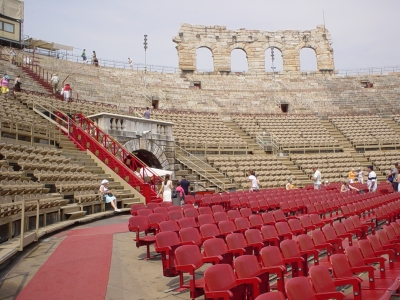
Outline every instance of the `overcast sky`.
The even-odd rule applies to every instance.
[[[323,24],[323,10],[325,17],[325,24],[332,37],[336,69],[345,69],[400,65],[400,0],[382,0],[378,1],[366,0],[283,0],[277,1],[255,0],[204,0],[200,1],[156,0],[101,0],[93,1],[71,0],[67,1],[45,0],[25,0],[24,35],[72,46],[77,54],[85,47],[88,53],[95,49],[99,58],[126,61],[129,56],[136,63],[144,63],[143,35],[148,34],[147,64],[177,67],[178,62],[177,53],[171,38],[177,34],[182,23],[206,25],[223,25],[232,30],[241,28],[272,31],[279,30],[307,30],[315,28],[319,24]],[[304,71],[314,68],[313,55],[301,53],[301,67]],[[211,63],[207,58],[207,53],[199,52],[199,69],[211,69]],[[238,52],[233,54],[233,70],[247,69]],[[277,59],[278,70],[280,63]]]

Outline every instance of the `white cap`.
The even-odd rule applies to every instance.
[[[109,181],[105,179],[104,180],[103,179],[101,183],[102,185],[108,183],[109,183]]]

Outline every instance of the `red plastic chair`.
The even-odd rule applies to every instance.
[[[297,236],[297,235],[306,233],[306,231],[303,227],[299,220],[297,219],[289,219],[288,222],[288,224],[292,233]]]
[[[185,218],[179,219],[178,222],[179,226],[181,229],[185,228],[194,227],[192,228],[197,228],[199,227],[194,217],[187,217]]]
[[[307,231],[310,231],[316,229],[316,226],[313,224],[309,215],[302,215],[304,216],[300,216],[300,218],[299,218],[303,228]]]
[[[256,229],[249,229],[244,232],[247,243],[247,245],[252,246],[254,250],[254,254],[258,257],[261,249],[269,244],[268,242],[264,241],[260,230]]]
[[[204,240],[203,246],[204,252],[204,256],[219,262],[217,263],[224,264],[228,264],[232,265],[233,261],[233,252],[229,250],[227,246],[224,241],[224,240],[217,238],[212,238],[205,241]]]
[[[328,242],[332,241],[331,243],[337,239],[341,239],[342,241],[343,249],[345,246],[343,243],[347,238],[348,247],[352,245],[352,234],[348,233],[345,233],[341,235],[336,233],[335,229],[330,226],[326,226],[322,228],[322,232],[323,232]]]
[[[231,266],[224,264],[219,265],[215,265],[211,266],[204,272],[205,286],[204,290],[206,299],[225,300],[238,300],[247,299],[247,295],[249,290],[251,290],[254,297],[257,297],[259,293],[259,286],[260,280],[257,278],[235,279],[235,277]]]
[[[150,228],[153,228],[157,233],[159,230],[159,223],[160,223],[167,220],[166,219],[165,215],[158,213],[153,213],[147,216]]]
[[[213,213],[210,207],[208,206],[204,207],[199,207],[198,210],[200,215],[207,214],[212,215]]]
[[[225,212],[225,210],[222,205],[214,205],[210,208],[212,208],[213,215],[214,214],[218,212]]]
[[[352,292],[347,295],[345,299],[364,300],[371,299],[369,300],[382,299],[390,299],[391,295],[390,291],[376,290],[361,290],[360,284],[362,279],[356,278],[337,278],[332,280],[332,278],[328,270],[323,266],[314,266],[309,269],[310,276],[314,289],[318,293],[324,294],[331,293],[337,293],[336,288],[341,286],[352,285]],[[330,297],[337,299],[333,294]]]
[[[149,203],[147,203],[146,207],[149,209],[153,210],[155,208],[160,207],[160,204],[159,203],[151,202]]]
[[[309,300],[330,299],[334,298],[335,299],[344,299],[345,295],[343,293],[339,292],[325,293],[321,295],[316,293],[311,286],[308,278],[304,277],[297,277],[288,280],[285,287],[287,295],[289,300],[305,300],[305,299]]]
[[[331,248],[333,254],[339,253],[343,253],[343,248],[342,241],[340,238],[330,239],[332,240],[327,240],[323,232],[319,230],[314,230],[312,231],[311,232],[311,236],[315,245],[323,245],[328,244],[332,245]],[[333,228],[329,226],[333,231],[334,230]]]
[[[360,240],[358,244],[360,248],[362,254],[365,259],[369,258],[374,259],[372,258],[380,257],[383,255],[387,255],[389,259],[388,266],[386,262],[385,263],[385,269],[400,269],[400,264],[399,262],[395,262],[395,253],[394,251],[390,249],[378,251],[374,251],[369,240]]]
[[[184,218],[183,212],[180,210],[173,210],[168,212],[169,220],[173,220],[178,221],[180,219]]]
[[[334,228],[337,235],[337,236],[342,237],[347,237],[350,235],[352,240],[352,236],[354,235],[358,238],[362,237],[361,236],[361,231],[359,230],[347,231],[343,223],[337,222],[336,221],[333,225],[333,229]]]
[[[378,233],[377,235],[373,235],[367,236],[367,238],[369,241],[372,247],[375,252],[380,251],[388,250],[392,250],[395,254],[395,261],[396,261],[398,256],[399,256],[400,245],[396,244],[391,244],[383,245],[379,239],[378,237]]]
[[[214,218],[217,223],[220,223],[218,222],[229,220],[228,216],[226,212],[217,212],[215,213],[214,214]]]
[[[342,222],[343,226],[345,227],[346,231],[352,233],[356,233],[356,234],[360,239],[365,238],[366,238],[367,234],[364,229],[354,227],[354,225],[352,221],[348,218],[349,219],[343,219]]]
[[[242,217],[247,218],[253,214],[251,209],[249,208],[242,208],[241,210],[240,208],[240,213]]]
[[[368,280],[361,282],[361,288],[364,290],[375,290],[375,284],[377,280],[386,280],[384,279],[375,279],[374,274],[374,269],[372,266],[358,267],[352,268],[345,254],[335,254],[331,256],[332,267],[334,274],[335,278],[349,278],[354,277],[359,278],[353,274],[364,272],[368,272]],[[382,289],[388,290],[389,286]],[[390,281],[390,285],[394,284]],[[353,247],[355,246],[350,246]]]
[[[239,232],[236,227],[234,222],[231,220],[227,220],[229,221],[222,221],[218,223],[218,226],[222,235],[226,236],[229,234]]]
[[[376,232],[376,234],[382,246],[387,249],[394,249],[396,252],[396,256],[399,256],[400,254],[400,244],[390,241],[390,240],[387,235],[386,231],[382,230],[380,230]],[[370,237],[369,235],[368,238]],[[371,242],[371,239],[370,240]]]
[[[284,300],[286,299],[283,293],[279,292],[266,292],[268,293],[261,294],[254,300]]]
[[[279,234],[278,233],[275,227],[275,226],[270,225],[266,225],[261,228],[261,232],[264,239],[264,242],[268,242],[270,244],[268,245],[279,246],[280,242]]]
[[[358,216],[351,216],[350,219],[352,222],[355,228],[363,230],[363,233],[364,231],[365,235],[368,235],[368,230],[371,230],[371,234],[375,234],[375,224],[372,222],[364,222],[363,224]]]
[[[199,232],[198,229],[194,228],[184,228],[179,231],[179,235],[181,242],[182,245],[195,245],[199,247],[201,247],[203,243]]]
[[[255,213],[259,213],[260,212],[260,208],[259,203],[257,200],[253,200],[249,201],[249,204],[251,212]],[[243,217],[243,214],[242,215]]]
[[[239,211],[237,210],[230,210],[227,212],[229,220],[233,220],[237,218],[241,217],[241,215]]]
[[[173,206],[172,202],[161,202],[160,205],[160,207],[163,207],[168,208]]]
[[[318,265],[319,260],[318,255],[318,251],[314,250],[301,251],[297,243],[293,240],[285,240],[281,242],[280,247],[283,255],[285,259],[299,258],[303,258],[303,263],[302,267],[304,274],[307,274],[308,270],[308,266],[307,259],[309,255],[313,255],[314,259],[314,265]],[[296,270],[292,271],[292,273],[296,271]]]
[[[249,216],[249,219],[251,228],[256,228],[261,229],[261,228],[264,224],[262,217],[258,214],[254,214],[254,215]]]
[[[192,300],[203,295],[204,295],[204,278],[196,279],[195,271],[202,267],[206,262],[216,262],[203,257],[202,256],[198,247],[193,245],[186,245],[178,247],[175,251],[175,268],[179,271],[180,281],[180,289],[189,288],[190,290],[190,296]],[[190,281],[189,284],[184,284],[184,277],[183,277],[185,273],[189,273],[190,277]]]
[[[197,218],[199,215],[199,213],[197,209],[192,207],[192,208],[185,209],[184,212],[185,217],[190,217]]]
[[[228,248],[234,255],[236,257],[243,255],[252,255],[253,253],[253,247],[248,245],[246,240],[242,233],[231,233],[226,236],[226,243],[228,247]]]
[[[333,225],[333,220],[329,219],[321,219],[319,215],[317,214],[309,214],[310,218],[314,226],[315,225],[318,229],[318,227],[322,227],[328,224],[331,226]]]
[[[165,206],[167,207],[169,211],[182,211],[182,210],[181,206],[169,205],[170,206]],[[171,202],[166,202],[169,203]]]
[[[181,207],[182,210],[185,211],[187,209],[195,208],[194,207],[192,203],[186,203],[187,204],[183,204]],[[186,202],[186,198],[185,197],[185,202]]]
[[[200,230],[201,236],[203,241],[216,237],[222,238],[225,236],[221,234],[221,233],[217,226],[214,224],[205,224],[201,226],[200,225]]]
[[[135,232],[137,237],[133,240],[136,242],[136,247],[138,248],[142,246],[146,246],[147,251],[146,252],[146,258],[143,259],[151,259],[150,254],[150,245],[151,245],[155,243],[155,236],[151,235],[147,235],[147,231],[149,230],[149,226],[147,217],[143,216],[132,216],[134,217],[130,217],[128,227],[130,232]],[[143,231],[145,235],[140,236],[141,231],[142,233]]]
[[[135,215],[137,215],[137,211],[143,209],[145,209],[146,208],[144,204],[142,203],[135,203],[137,204],[132,204],[131,207],[130,211],[131,215],[137,216]]]
[[[281,240],[286,239],[292,239],[293,234],[292,233],[288,224],[289,223],[283,222],[279,222],[275,224],[275,227]]]
[[[191,205],[195,204],[195,197],[191,195],[185,195],[185,203],[188,204],[193,204]]]
[[[262,214],[261,213],[262,220],[263,218],[264,225],[275,225],[275,219],[272,212],[266,212]]]
[[[260,279],[259,290],[260,293],[265,293],[270,291],[269,284],[269,270],[266,268],[261,268],[261,267],[257,259],[254,255],[244,255],[239,257],[234,260],[234,268],[238,279],[252,278],[256,277]],[[253,300],[255,295],[251,295]]]
[[[267,201],[263,199],[258,199],[259,209],[261,211],[267,211],[269,208]]]
[[[229,202],[229,208],[232,209],[236,209],[240,208],[240,203],[238,198],[231,198]]]
[[[169,217],[168,216],[168,209],[165,207],[157,207],[153,209],[154,214],[155,213],[159,213],[164,215],[167,221]]]
[[[159,224],[160,232],[164,232],[168,231],[177,232],[181,229],[178,224],[177,221],[171,220],[167,220],[169,221],[164,221],[160,223]]]
[[[156,241],[155,246],[156,252],[161,253],[163,270],[163,275],[167,277],[173,277],[179,275],[175,267],[174,261],[175,257],[174,253],[176,248],[181,245],[180,241],[176,232],[166,231],[168,232],[161,232],[156,235]]]
[[[392,226],[383,226],[384,231],[386,232],[387,236],[392,243],[399,243],[400,239],[396,234]]]
[[[251,228],[251,225],[248,219],[244,217],[239,217],[241,218],[236,218],[234,221],[236,227],[238,231],[240,231],[242,233],[246,231],[247,229]]]
[[[214,219],[213,215],[209,214],[203,214],[198,216],[198,221],[200,226],[206,224],[216,224],[216,223]]]
[[[297,241],[301,251],[305,253],[306,251],[307,253],[307,259],[309,255],[314,255],[315,253],[314,249],[315,251],[316,249],[318,254],[321,250],[326,250],[327,256],[322,258],[318,261],[314,261],[315,264],[319,264],[319,263],[323,264],[328,268],[332,267],[331,266],[329,260],[331,255],[332,249],[331,251],[332,245],[328,243],[316,245],[308,234],[302,234],[297,237]]]
[[[397,287],[393,290],[394,286],[392,284],[394,280],[398,281],[397,279],[399,278],[400,272],[399,270],[391,269],[385,270],[385,260],[383,257],[363,258],[360,248],[353,246],[346,248],[346,254],[351,267],[354,268],[360,268],[360,273],[361,271],[362,268],[372,267],[368,264],[379,263],[379,269],[372,268],[374,276],[378,278],[375,281],[375,285],[377,289],[387,288],[394,291],[398,289],[400,285],[397,281]]]
[[[137,215],[139,216],[143,216],[147,217],[154,212],[153,211],[152,209],[144,208],[146,209],[141,209],[137,211]]]

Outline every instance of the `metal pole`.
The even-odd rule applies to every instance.
[[[144,74],[145,72],[144,79],[144,85],[146,88],[146,81],[147,65],[147,50],[148,46],[146,45],[148,45],[147,40],[147,36],[145,33],[144,37],[144,41],[143,45],[144,44],[145,57],[145,61]]]

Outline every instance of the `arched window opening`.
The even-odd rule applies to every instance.
[[[310,48],[302,48],[300,52],[300,69],[302,72],[313,71],[311,72],[317,71],[317,64],[316,53],[314,49]]]
[[[242,49],[234,49],[231,53],[231,72],[247,72],[248,70],[248,64],[246,52]]]
[[[213,72],[214,70],[213,54],[211,50],[212,49],[210,49],[206,47],[201,47],[197,49],[196,54],[196,67],[197,71],[202,72]]]
[[[268,48],[265,52],[265,71],[268,72],[282,72],[283,70],[283,64],[282,53],[279,49],[275,47],[270,47],[272,48]]]

